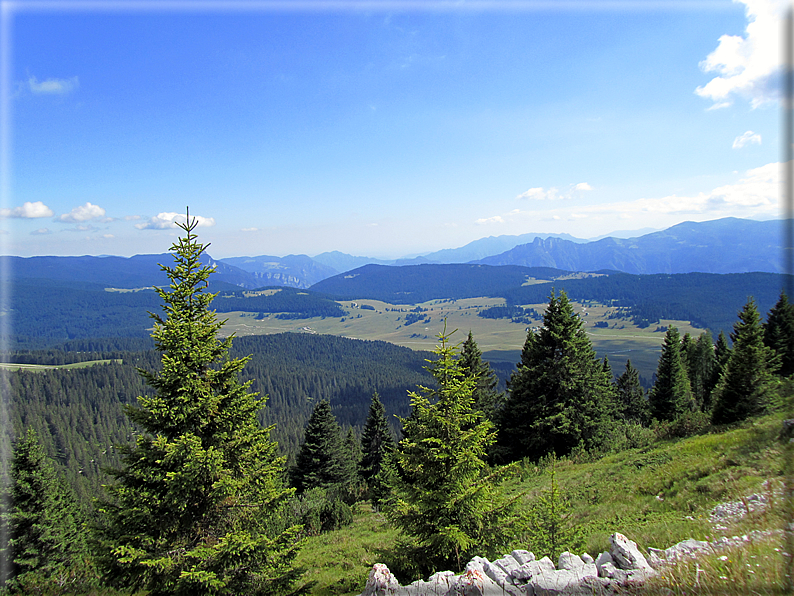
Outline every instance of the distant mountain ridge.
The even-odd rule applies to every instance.
[[[563,234],[529,234],[481,238],[459,248],[442,250],[417,257],[393,260],[348,255],[337,250],[310,257],[304,254],[280,257],[267,255],[214,259],[206,255],[205,262],[215,268],[214,283],[221,282],[248,289],[270,286],[283,286],[306,289],[325,280],[367,265],[398,266],[425,264],[445,264],[516,265],[524,267],[546,267],[568,271],[592,271],[609,270],[637,274],[702,272],[706,273],[783,272],[783,225],[781,220],[757,221],[733,218],[726,218],[700,223],[686,222],[667,229],[631,238],[609,237],[594,241],[587,241]],[[171,262],[170,254],[155,255],[137,255],[129,258],[112,256],[38,257],[1,257],[7,260],[9,279],[36,278],[105,284],[109,287],[125,288],[148,287],[168,283],[158,264]]]
[[[783,224],[780,220],[760,221],[729,218],[699,223],[685,222],[664,230],[629,239],[607,238],[593,242],[580,244],[557,238],[535,239],[532,243],[520,245],[501,254],[479,259],[476,263],[497,266],[501,265],[540,266],[576,271],[614,270],[632,274],[681,273],[699,272],[708,273],[783,272],[782,247]]]

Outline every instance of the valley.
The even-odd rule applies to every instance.
[[[266,314],[260,319],[257,313],[237,311],[222,314],[228,319],[223,331],[227,335],[234,333],[237,337],[274,334],[286,332],[331,335],[356,339],[385,341],[416,350],[432,350],[437,342],[437,336],[443,329],[445,318],[448,330],[458,330],[453,339],[461,343],[471,330],[486,359],[498,370],[511,370],[518,361],[528,328],[542,324],[538,318],[531,325],[505,318],[495,319],[478,316],[487,308],[506,305],[502,298],[479,297],[460,299],[432,300],[418,304],[396,304],[370,299],[337,302],[348,314],[344,317],[315,317],[304,319],[280,319],[276,313]],[[688,321],[661,319],[658,324],[642,328],[633,323],[629,314],[614,307],[590,301],[571,301],[584,320],[586,332],[600,357],[607,356],[615,373],[619,376],[628,358],[649,383],[656,369],[665,328],[670,325],[677,327],[682,335],[689,332],[695,338],[703,332]],[[533,309],[542,316],[547,303],[519,305],[526,309]],[[406,325],[406,318],[411,315],[418,320]]]

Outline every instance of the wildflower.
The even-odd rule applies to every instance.
[[[718,558],[723,561],[729,560],[727,555],[723,555]]]

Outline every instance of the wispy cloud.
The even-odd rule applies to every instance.
[[[177,227],[176,222],[184,223],[186,220],[186,215],[173,212],[163,212],[143,223],[135,224],[135,227],[139,229],[169,229]],[[207,218],[200,216],[191,215],[191,220],[196,219],[198,227],[210,227],[215,225],[215,218]]]
[[[50,217],[54,215],[53,211],[40,200],[35,202],[25,202],[22,206],[9,209],[8,208],[0,209],[0,218],[21,218],[28,219]]]
[[[688,196],[671,195],[658,198],[644,198],[633,201],[592,206],[585,210],[592,213],[605,212],[633,215],[653,214],[698,215],[707,215],[715,217],[761,215],[776,216],[780,211],[779,199],[781,192],[782,175],[780,163],[771,163],[760,167],[748,170],[743,178],[734,183],[720,186],[710,191]]]
[[[477,225],[500,224],[505,223],[505,220],[500,216],[493,216],[493,217],[477,219],[475,222]]]
[[[591,191],[592,187],[586,182],[582,182],[571,186],[567,192],[560,192],[557,188],[553,187],[547,190],[541,187],[537,187],[531,188],[517,196],[516,199],[523,199],[544,201],[565,200],[575,198],[578,193],[585,191]]]
[[[28,87],[31,92],[38,95],[64,95],[70,93],[79,87],[79,81],[77,76],[67,79],[63,79],[51,78],[40,81],[34,76],[29,76],[27,83]]]
[[[732,149],[738,149],[743,147],[747,144],[756,144],[760,145],[762,141],[761,135],[753,132],[754,131],[747,131],[740,136],[735,138],[732,145]]]
[[[95,219],[101,219],[105,217],[105,209],[89,202],[84,203],[86,204],[74,208],[69,213],[60,215],[58,221],[69,223],[79,223]]]
[[[710,109],[716,109],[730,106],[735,95],[749,99],[753,108],[777,99],[779,95],[778,73],[781,65],[781,18],[787,3],[783,0],[738,0],[745,4],[748,23],[743,36],[726,34],[720,37],[717,48],[699,64],[705,73],[718,73],[705,85],[697,88],[695,93],[714,102]]]
[[[40,228],[30,233],[32,234],[30,235],[46,235],[51,234],[51,231],[47,228]]]

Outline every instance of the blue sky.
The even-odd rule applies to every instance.
[[[365,2],[3,2],[3,165],[0,239],[4,255],[165,253],[176,236],[172,221],[188,207],[203,224],[199,231],[213,256],[316,254],[332,250],[377,257],[396,257],[461,246],[480,237],[508,234],[564,232],[583,238],[729,216],[769,219],[780,215],[780,111],[777,78],[782,3],[760,0],[669,2]]]

